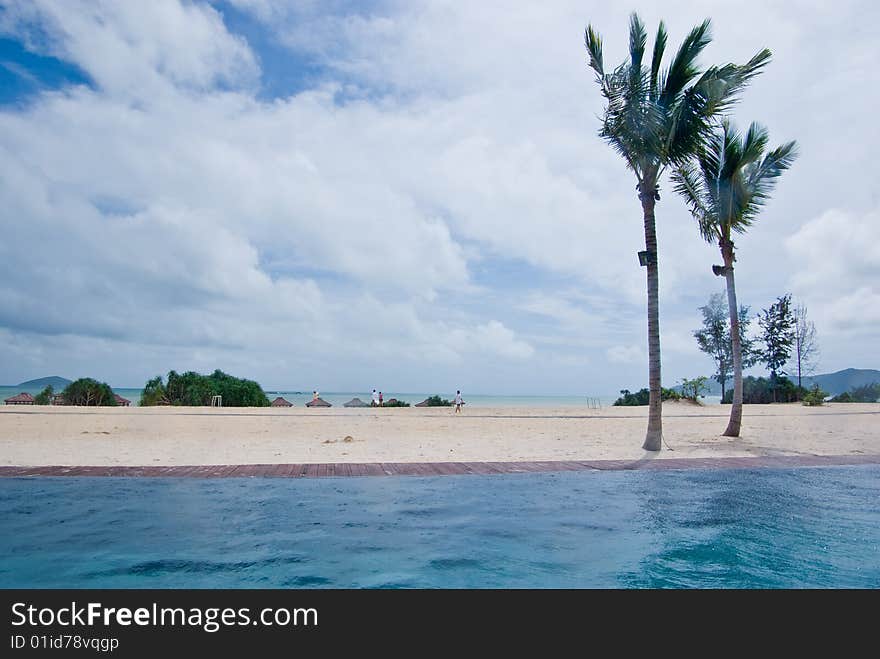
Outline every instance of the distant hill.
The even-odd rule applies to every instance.
[[[803,385],[809,389],[815,382],[823,390],[832,395],[837,395],[851,390],[852,388],[880,382],[880,370],[872,369],[859,369],[849,368],[834,373],[817,375],[803,378]],[[796,382],[796,378],[791,376],[792,380]]]
[[[58,376],[49,376],[23,382],[16,386],[23,388],[37,388],[42,389],[49,385],[51,385],[55,391],[59,391],[71,383],[71,380]]]

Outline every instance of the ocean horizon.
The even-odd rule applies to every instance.
[[[615,394],[551,395],[468,394],[464,391],[463,398],[466,404],[475,407],[540,407],[544,408],[559,407],[609,407],[619,396],[619,392]],[[283,397],[295,406],[304,406],[312,397],[312,392],[293,389],[263,389],[270,400],[278,396]],[[453,400],[454,392],[383,392],[384,401],[395,398],[413,405],[432,395],[438,395]],[[322,398],[335,407],[339,407],[356,396],[369,404],[372,392],[330,392],[318,392]],[[131,400],[133,406],[138,406],[143,388],[113,387],[113,391],[124,398]],[[11,386],[0,386],[0,401],[25,391],[35,396],[42,388],[34,388]],[[703,396],[702,403],[713,405],[720,404],[720,396]]]

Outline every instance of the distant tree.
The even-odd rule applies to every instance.
[[[818,355],[818,348],[815,324],[808,318],[806,305],[798,304],[794,309],[794,333],[795,331],[793,361],[792,365],[797,374],[797,385],[802,387],[802,376],[808,376],[815,372]]]
[[[54,387],[50,384],[45,387],[35,398],[35,405],[47,405],[51,404],[52,398],[54,394]]]
[[[168,405],[169,402],[167,398],[163,381],[161,376],[157,376],[146,383],[141,395],[140,406]]]
[[[661,358],[659,320],[659,266],[655,211],[661,177],[667,168],[686,161],[699,150],[717,119],[731,107],[738,95],[771,59],[770,50],[761,50],[745,65],[729,64],[709,67],[702,73],[696,59],[711,41],[709,19],[693,28],[683,41],[669,65],[662,66],[668,35],[662,21],[656,33],[652,53],[646,59],[647,31],[639,16],[634,13],[630,16],[629,37],[629,58],[610,71],[605,68],[602,39],[590,24],[586,29],[585,42],[591,67],[606,102],[600,135],[624,160],[637,179],[636,189],[641,208],[645,240],[644,263],[646,267],[650,398],[647,429],[643,449],[653,451],[661,450],[662,428]]]
[[[168,373],[167,379],[164,384],[160,376],[147,382],[141,400],[141,405],[161,405],[166,404],[184,406],[206,406],[211,404],[212,396],[220,395],[224,406],[239,407],[269,406],[270,402],[259,384],[253,381],[234,377],[218,370],[207,376],[194,372],[187,372],[180,374],[173,370]]]
[[[802,398],[803,404],[809,406],[821,406],[824,402],[825,397],[829,395],[820,389],[818,384],[814,384],[810,391],[803,395]]]
[[[704,394],[707,389],[706,384],[707,378],[704,376],[698,376],[692,380],[685,378],[682,379],[681,386],[683,397],[694,402],[699,402],[699,398],[704,395]]]
[[[768,309],[763,310],[758,322],[763,331],[762,338],[764,345],[762,353],[762,360],[767,367],[771,374],[771,382],[776,382],[780,374],[785,375],[783,368],[790,358],[795,339],[795,321],[791,305],[791,294],[785,294],[777,299]]]
[[[62,394],[66,404],[70,405],[93,406],[116,406],[117,404],[112,390],[109,385],[103,382],[99,382],[91,378],[81,378],[72,382],[66,386]]]
[[[807,392],[803,389],[798,387],[786,377],[780,376],[775,381],[762,377],[745,376],[743,380],[743,399],[745,403],[750,404],[781,402],[793,402],[802,398]],[[723,403],[732,403],[733,391],[728,389]]]
[[[871,403],[880,401],[880,383],[873,383],[852,388],[850,391],[842,393],[831,399],[831,402],[866,402]]]
[[[625,389],[620,391],[621,395],[613,404],[613,406],[640,406],[649,405],[649,400],[650,396],[648,388],[644,388],[634,393]],[[681,396],[678,392],[672,389],[661,388],[661,397],[663,401],[668,400],[680,400]]]
[[[716,369],[713,379],[720,384],[723,400],[726,392],[726,384],[734,374],[733,347],[727,301],[722,293],[711,294],[707,304],[699,308],[703,316],[703,327],[693,332],[699,348],[714,360]],[[753,340],[747,336],[751,320],[749,316],[749,306],[741,305],[739,309],[739,321],[738,325],[743,368],[753,366],[757,357],[754,353]]]

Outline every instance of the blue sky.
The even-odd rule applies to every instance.
[[[591,21],[605,37],[608,62],[624,58],[628,11],[638,9],[652,29],[665,18],[673,45],[707,14],[713,19],[714,39],[703,62],[743,61],[765,45],[774,51],[774,61],[746,94],[732,117],[740,126],[757,119],[769,127],[773,144],[797,138],[803,153],[750,233],[737,241],[739,299],[757,311],[787,291],[808,308],[820,334],[820,373],[847,367],[880,367],[874,355],[880,309],[875,123],[877,42],[865,27],[880,17],[873,3],[765,3],[733,7],[724,2],[635,3],[632,9],[570,2],[520,5],[431,1],[362,3],[243,0],[133,3],[0,0],[0,229],[0,338],[3,342],[0,382],[12,383],[49,374],[98,377],[118,386],[136,386],[168,369],[224,370],[256,379],[269,388],[452,391],[602,395],[646,385],[645,278],[635,256],[644,243],[633,177],[597,134],[601,100],[583,56],[583,28]],[[665,180],[657,215],[661,255],[661,323],[665,386],[713,370],[690,336],[701,320],[698,307],[723,286],[710,272],[718,248],[701,242],[692,220]]]

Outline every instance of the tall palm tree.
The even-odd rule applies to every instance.
[[[630,59],[606,74],[603,61],[602,40],[590,24],[586,29],[585,40],[590,66],[594,71],[606,104],[600,135],[622,156],[637,178],[637,190],[643,213],[646,250],[638,256],[647,270],[649,374],[649,418],[644,450],[660,451],[662,436],[660,344],[658,298],[658,255],[654,208],[659,196],[659,179],[668,165],[687,161],[710,134],[716,117],[730,107],[737,95],[770,59],[770,51],[762,50],[744,65],[727,64],[719,67],[711,67],[701,74],[695,60],[711,40],[708,20],[693,28],[684,40],[668,68],[661,69],[667,38],[664,23],[660,23],[656,36],[650,65],[643,65],[647,36],[644,25],[635,12],[630,19],[629,42]]]
[[[735,247],[732,238],[733,233],[743,234],[754,221],[758,213],[768,199],[778,177],[789,168],[797,156],[797,146],[794,140],[765,153],[769,137],[766,128],[752,122],[744,138],[725,120],[718,131],[714,132],[695,160],[679,164],[672,175],[676,191],[683,196],[698,224],[701,235],[709,244],[717,241],[723,260],[723,267],[712,266],[716,276],[725,275],[730,319],[734,374],[734,389],[730,419],[724,436],[738,437],[741,429],[743,397],[742,358],[734,273]]]

